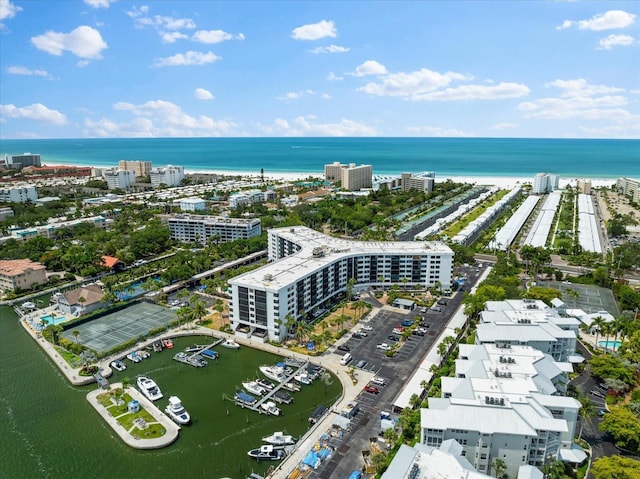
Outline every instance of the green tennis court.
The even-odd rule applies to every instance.
[[[581,309],[587,313],[594,313],[600,311],[606,311],[616,317],[620,316],[620,311],[617,303],[611,290],[596,286],[552,281],[539,284],[559,290],[562,294],[561,298],[565,303],[569,309]]]

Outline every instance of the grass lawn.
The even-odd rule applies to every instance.
[[[56,351],[68,364],[75,368],[81,366],[82,362],[81,358],[77,355],[62,348],[55,346]]]
[[[470,212],[454,223],[444,231],[439,234],[452,238],[464,228],[486,211],[486,209],[493,205],[510,191],[508,190],[499,190],[484,201]]]
[[[164,435],[166,431],[162,425],[158,423],[153,424],[148,424],[146,428],[142,430],[136,428],[130,432],[131,435],[140,439],[148,439],[160,437]]]
[[[132,429],[135,420],[139,418],[143,419],[147,424],[146,428],[142,430],[135,428],[129,433],[133,436],[140,438],[153,438],[160,437],[166,433],[165,429],[161,424],[157,423],[155,418],[141,406],[139,411],[135,413],[128,412],[128,404],[133,398],[127,394],[122,395],[118,393],[118,399],[124,402],[120,405],[115,405],[112,399],[116,398],[115,390],[111,390],[97,396],[99,403],[108,410],[111,414],[124,429],[128,431]]]

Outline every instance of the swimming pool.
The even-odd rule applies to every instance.
[[[40,319],[41,322],[45,321],[47,325],[55,325],[60,324],[66,321],[66,317],[64,316],[54,316],[51,314],[46,314],[48,315],[41,316]]]
[[[620,346],[621,345],[621,341],[613,341],[609,340],[611,341],[600,341],[598,342],[599,346],[606,349],[617,350]]]

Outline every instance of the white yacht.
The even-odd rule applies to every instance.
[[[276,431],[270,435],[262,438],[262,441],[267,444],[273,445],[275,447],[282,447],[296,444],[296,438],[291,435],[286,434],[282,431]]]
[[[165,412],[177,423],[181,425],[189,424],[191,418],[189,414],[185,409],[180,400],[177,396],[171,396],[169,399],[169,405],[165,408]]]
[[[223,347],[231,349],[239,349],[240,345],[235,341],[234,340],[229,338],[230,339],[225,339],[220,345]]]
[[[278,366],[271,366],[263,365],[258,367],[263,375],[270,379],[280,383],[286,380],[286,377],[282,368]]]
[[[156,383],[152,379],[145,377],[141,376],[137,378],[137,385],[143,395],[149,399],[149,400],[154,401],[161,399],[163,395],[160,390]]]
[[[242,385],[246,391],[252,394],[259,395],[259,396],[264,395],[267,391],[267,390],[255,381],[245,381],[247,382],[242,382]]]
[[[280,416],[282,413],[281,409],[276,406],[275,402],[271,401],[266,401],[261,404],[260,407],[269,414],[272,415],[276,416]]]

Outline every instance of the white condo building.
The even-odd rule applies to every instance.
[[[197,242],[205,245],[210,239],[219,242],[227,242],[242,239],[247,239],[252,237],[261,235],[261,223],[259,219],[230,218],[199,215],[179,214],[168,218],[168,224],[172,239],[181,242]]]
[[[115,169],[107,170],[103,171],[103,176],[107,184],[109,189],[120,189],[125,190],[131,185],[135,183],[136,179],[135,173],[133,171],[120,169]]]
[[[324,166],[325,180],[331,182],[340,182],[343,189],[350,191],[356,191],[365,188],[372,188],[373,172],[371,165],[361,165],[357,167],[355,163],[347,164],[342,164],[338,162],[333,162],[335,163]]]
[[[405,191],[413,189],[429,193],[433,191],[435,179],[435,172],[424,172],[415,174],[407,173],[402,173],[401,180],[402,190]]]
[[[353,241],[332,237],[303,226],[268,230],[269,244],[268,256],[271,263],[261,268],[233,278],[229,282],[232,292],[230,311],[231,324],[236,333],[280,342],[287,337],[287,320],[320,316],[345,290],[351,277],[355,281],[354,289],[376,285],[404,284],[424,288],[440,284],[444,289],[451,286],[453,251],[442,242],[373,242]]]
[[[150,174],[151,184],[153,188],[156,188],[163,184],[169,187],[178,186],[180,185],[185,176],[184,167],[168,165],[167,167],[152,168]]]
[[[206,209],[206,202],[204,199],[196,197],[191,197],[187,198],[182,198],[177,201],[179,205],[181,211],[201,211]]]
[[[37,189],[33,186],[28,186],[24,187],[18,187],[0,188],[0,202],[13,202],[18,203],[35,202],[38,198]]]
[[[455,377],[442,377],[442,398],[429,398],[429,408],[421,411],[421,442],[429,446],[438,447],[443,441],[454,439],[463,446],[463,454],[479,472],[490,473],[495,459],[499,458],[505,461],[508,475],[513,476],[523,464],[540,467],[551,460],[559,459],[573,462],[575,458],[584,459],[585,453],[572,445],[581,404],[576,399],[564,396],[571,364],[555,362],[550,356],[528,346],[498,347],[494,345],[460,345],[459,358],[456,362]]]
[[[522,300],[488,301],[485,305],[485,309],[481,314],[481,321],[477,328],[476,335],[476,344],[484,344],[491,343],[499,346],[528,345],[550,355],[557,361],[563,362],[570,361],[575,352],[578,330],[580,323],[576,318],[560,316],[555,309],[548,307],[542,300]]]
[[[629,178],[618,178],[616,182],[616,188],[624,195],[630,197],[633,202],[640,203],[640,180]]]
[[[559,184],[559,176],[546,173],[539,173],[535,175],[531,192],[533,194],[543,194],[552,192],[558,188]]]

